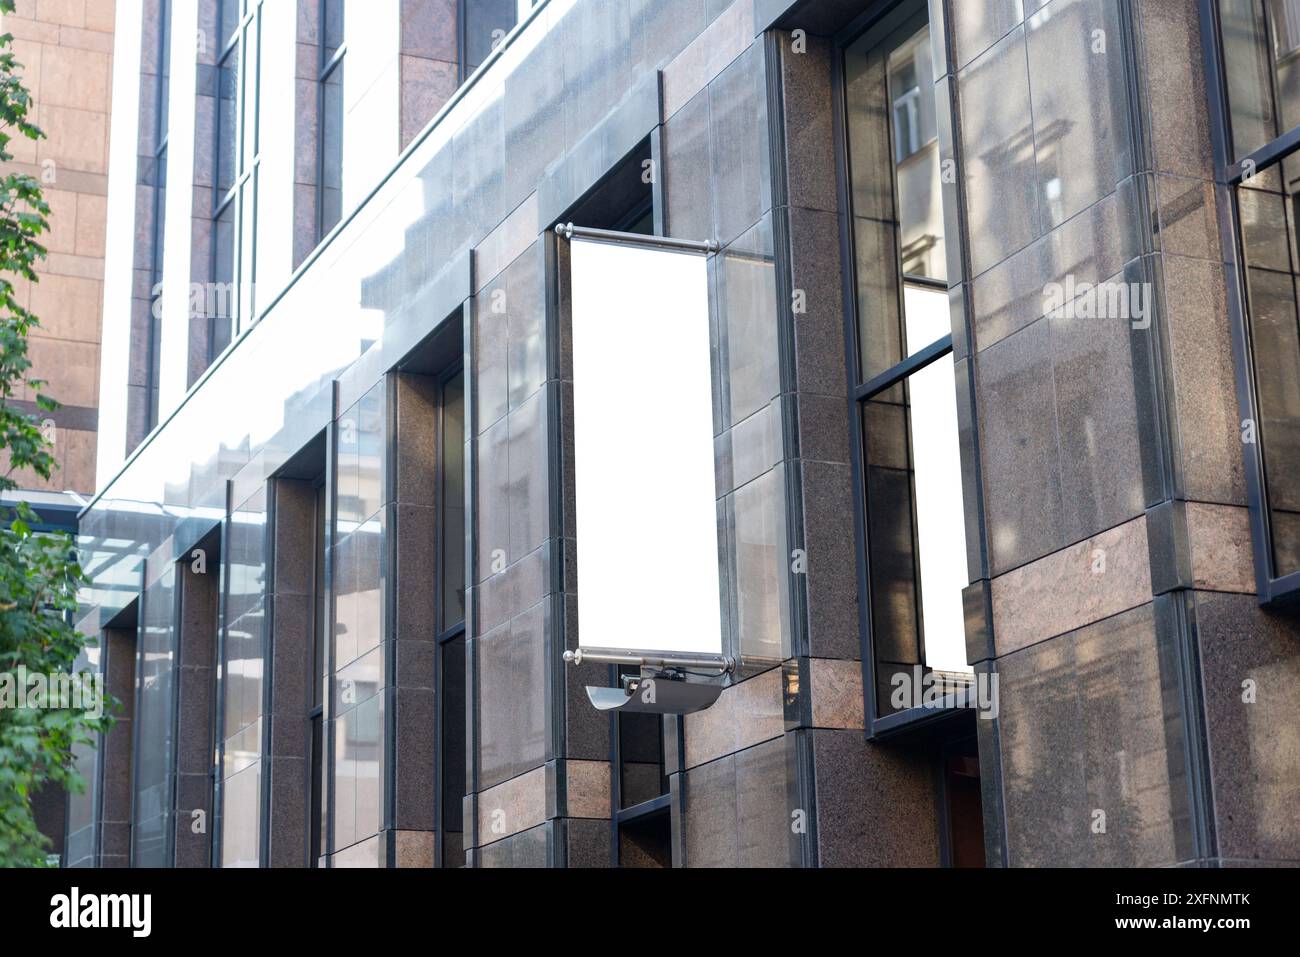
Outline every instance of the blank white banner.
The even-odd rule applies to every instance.
[[[581,647],[716,655],[722,652],[708,295],[707,260],[700,254],[575,239],[571,244],[571,284],[579,640]]]

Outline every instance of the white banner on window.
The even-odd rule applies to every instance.
[[[703,254],[576,239],[571,244],[571,287],[579,640],[581,647],[710,655],[722,653],[707,259]]]

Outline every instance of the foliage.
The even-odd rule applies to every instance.
[[[8,677],[11,696],[21,667],[33,675],[72,674],[87,640],[70,623],[77,607],[77,589],[87,583],[69,536],[33,532],[38,516],[24,503],[0,510],[0,554],[0,679]],[[45,394],[45,381],[32,377],[27,338],[40,321],[23,305],[19,289],[37,281],[35,266],[47,253],[39,239],[48,229],[49,210],[37,178],[11,169],[0,178],[0,453],[7,461],[7,471],[0,475],[0,493],[16,489],[15,475],[24,472],[48,479],[56,466],[51,443],[34,417],[12,404],[29,393],[43,412],[55,411],[59,404]],[[37,831],[32,812],[32,793],[44,786],[80,791],[84,786],[73,762],[73,747],[92,745],[110,721],[70,707],[15,708],[0,697],[0,866],[42,866],[50,843]],[[15,135],[35,140],[45,135],[27,119],[32,100],[20,77],[10,34],[0,35],[0,164],[12,162],[9,145]],[[0,13],[12,14],[14,0],[0,0]]]

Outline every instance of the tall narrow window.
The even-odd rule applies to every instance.
[[[914,707],[918,676],[955,691],[969,684],[972,673],[966,662],[962,590],[968,584],[954,370],[936,130],[936,106],[928,29],[923,11],[869,33],[845,49],[846,117],[854,253],[856,398],[865,596],[863,629],[870,645],[876,721]]]
[[[1234,190],[1239,262],[1246,316],[1237,331],[1247,361],[1239,373],[1239,391],[1243,398],[1242,435],[1250,491],[1258,590],[1262,602],[1290,599],[1300,594],[1300,292],[1300,253],[1296,252],[1300,218],[1300,166],[1295,152],[1300,148],[1300,0],[1219,0],[1219,28],[1229,129],[1226,160],[1228,183]]]
[[[342,215],[344,102],[343,96],[345,44],[344,39],[344,0],[320,0],[320,44],[318,161],[317,240],[322,239],[339,221]]]
[[[438,749],[438,800],[437,833],[440,866],[459,867],[466,863],[462,803],[467,790],[465,597],[464,376],[459,370],[444,380],[441,389],[441,424],[439,441],[438,514],[437,628],[439,647],[437,674],[439,710]]]
[[[153,137],[155,181],[153,220],[150,254],[150,288],[153,299],[148,342],[148,407],[147,430],[152,430],[158,423],[161,336],[161,308],[166,202],[169,105],[169,85],[172,5],[171,0],[162,0],[159,13],[161,19],[158,56],[159,68]]]
[[[946,106],[937,94],[926,3],[913,0],[901,5],[843,50],[844,116],[852,261],[847,331],[854,402],[856,505],[862,520],[858,530],[866,726],[873,738],[928,726],[921,747],[934,757],[940,798],[936,806],[944,860],[954,866],[982,866],[983,838],[978,762],[967,720],[975,676],[967,661],[962,593],[969,582],[949,282],[946,242],[944,224],[938,118]]]
[[[207,301],[209,324],[208,360],[211,364],[252,319],[255,309],[256,211],[260,146],[258,120],[260,62],[261,3],[256,0],[220,0],[219,31],[221,49],[217,71],[218,93],[214,120],[215,184],[212,224],[212,286]]]

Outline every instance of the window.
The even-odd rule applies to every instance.
[[[442,867],[459,867],[465,864],[465,850],[462,802],[467,792],[465,595],[464,374],[459,369],[443,381],[440,392],[440,419],[438,464],[437,597],[439,741],[438,768],[439,789],[437,824],[438,860]]]
[[[344,0],[320,0],[320,64],[318,109],[319,115],[318,154],[317,241],[323,239],[340,220],[342,212],[343,129],[344,115],[343,86],[346,48],[344,41]]]
[[[172,7],[171,0],[162,0],[159,11],[160,23],[154,130],[153,131],[155,183],[153,215],[153,231],[150,241],[150,288],[153,299],[148,340],[148,409],[146,431],[152,430],[158,423],[160,368],[161,303],[165,230],[169,104],[169,83]]]
[[[973,680],[966,658],[962,589],[968,584],[954,368],[930,40],[924,11],[909,16],[910,4],[844,50],[845,117],[854,258],[849,331],[857,361],[853,379],[859,507],[863,520],[859,535],[862,563],[864,657],[869,701],[875,700],[869,723],[876,733],[924,716],[918,694],[922,685],[943,692],[963,691]]]
[[[941,861],[950,866],[984,866],[984,849],[979,766],[971,705],[983,704],[967,657],[963,592],[969,583],[958,415],[958,392],[948,285],[963,278],[949,275],[938,130],[948,108],[937,87],[925,2],[913,0],[898,5],[842,50],[842,141],[847,152],[844,187],[852,214],[846,235],[851,265],[846,274],[846,328],[853,404],[855,508],[858,515],[859,581],[866,728],[869,735],[930,756],[935,772]]]
[[[533,0],[459,0],[457,18],[460,29],[459,37],[461,82],[468,78],[488,57],[516,24],[526,16],[533,5]]]
[[[212,292],[208,299],[208,364],[214,361],[252,319],[255,306],[256,213],[259,163],[258,107],[260,64],[261,3],[256,0],[220,0],[219,31],[221,49],[217,69],[218,94],[214,120],[215,188],[212,222]]]
[[[1231,188],[1236,225],[1244,318],[1236,330],[1241,362],[1237,371],[1243,411],[1242,434],[1251,499],[1260,601],[1268,602],[1300,595],[1300,295],[1300,257],[1297,246],[1297,199],[1300,189],[1300,81],[1300,0],[1219,0],[1219,38],[1225,87],[1216,93],[1226,96],[1227,125],[1221,145],[1225,179]]]

